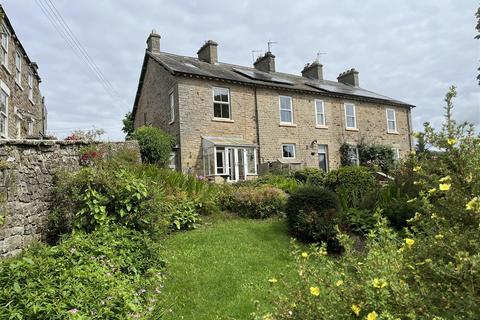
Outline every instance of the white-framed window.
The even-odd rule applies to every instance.
[[[0,81],[0,87],[1,85],[0,94],[0,136],[6,138],[7,138],[8,134],[8,107],[10,91],[7,86],[2,82],[4,81]]]
[[[175,119],[175,96],[173,90],[169,95],[170,114],[170,124],[174,123]]]
[[[387,127],[387,132],[392,133],[396,133],[397,131],[396,117],[396,113],[394,109],[386,109]]]
[[[21,138],[21,119],[18,117],[17,116],[15,120],[16,130],[16,138],[19,139]]]
[[[217,147],[215,148],[216,156],[216,174],[222,175],[227,173],[226,160],[226,156],[225,147]]]
[[[33,75],[32,73],[28,73],[28,98],[33,104]]]
[[[228,88],[214,87],[213,90],[213,98],[214,114],[214,118],[231,119],[230,100],[230,92]]]
[[[282,158],[287,159],[295,158],[295,144],[282,144]]]
[[[321,145],[318,145],[319,167],[319,168],[325,172],[328,172],[329,168],[328,161],[328,146],[324,144],[319,144]]]
[[[27,136],[30,136],[34,134],[34,126],[35,120],[33,119],[28,119],[27,122]]]
[[[17,51],[15,55],[15,80],[17,83],[17,84],[21,85],[21,79],[22,61],[22,57],[21,53]]]
[[[400,161],[400,149],[398,148],[392,148],[394,155],[394,159],[397,163],[398,162]]]
[[[356,148],[350,148],[348,153],[348,157],[350,161],[350,164],[354,165],[358,165],[360,164],[359,157],[359,149],[355,147]]]
[[[315,108],[316,122],[316,126],[318,126],[322,127],[326,126],[326,123],[325,106],[324,102],[325,101],[316,99],[315,102]]]
[[[356,114],[356,110],[355,104],[350,103],[346,103],[344,104],[345,112],[345,118],[346,128],[349,129],[357,129]]]
[[[0,62],[8,68],[8,55],[9,41],[10,35],[6,27],[2,26],[0,29],[1,36],[0,45]]]
[[[285,124],[293,124],[293,113],[292,102],[292,98],[288,96],[280,96],[279,98],[280,112],[280,123]]]
[[[256,149],[254,148],[247,148],[246,151],[247,172],[248,175],[256,175],[257,173],[257,158]]]
[[[169,164],[169,169],[174,170],[178,169],[177,168],[177,151],[173,151],[170,153]]]

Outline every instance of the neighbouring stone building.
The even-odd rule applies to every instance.
[[[336,82],[323,79],[323,66],[317,61],[306,65],[300,75],[276,72],[275,57],[271,52],[267,52],[256,60],[253,68],[218,62],[217,42],[209,40],[199,49],[197,58],[166,53],[160,50],[160,35],[153,31],[149,36],[133,111],[135,129],[144,125],[158,126],[173,135],[177,143],[175,151],[172,155],[172,166],[181,171],[206,176],[215,181],[235,181],[254,178],[265,165],[280,162],[295,167],[319,167],[327,171],[340,165],[340,147],[344,142],[355,146],[362,138],[368,142],[390,145],[399,159],[404,156],[412,149],[411,128],[411,105],[364,89],[359,86],[358,71],[352,69],[340,74]],[[358,161],[358,151],[351,154],[352,161]]]
[[[0,91],[0,139],[19,139],[27,137],[39,137],[44,135],[46,130],[46,109],[44,103],[44,99],[41,94],[39,87],[41,80],[38,74],[38,65],[30,60],[24,48],[16,35],[12,25],[7,16],[2,6],[0,5]]]

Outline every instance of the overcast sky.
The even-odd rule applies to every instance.
[[[443,97],[451,84],[458,86],[458,97],[455,103],[457,120],[467,120],[480,125],[480,89],[475,79],[480,59],[480,40],[475,40],[475,12],[480,2],[471,0],[391,1],[335,1],[331,0],[293,1],[233,1],[91,0],[7,0],[2,2],[16,32],[32,61],[38,62],[40,75],[42,79],[41,90],[46,99],[49,131],[62,138],[74,129],[104,128],[107,133],[105,138],[112,140],[123,140],[121,119],[132,107],[137,87],[148,34],[155,28],[161,35],[161,51],[193,56],[206,39],[212,39],[219,43],[219,61],[243,65],[252,65],[252,50],[266,50],[268,40],[279,42],[273,46],[278,71],[299,74],[305,64],[314,60],[318,51],[328,53],[320,57],[324,67],[324,79],[335,80],[339,73],[353,67],[358,70],[361,87],[416,105],[412,115],[415,130],[420,129],[426,120],[438,125],[442,118]],[[50,1],[55,5],[65,21],[114,89],[106,90],[84,61],[75,54],[41,10],[38,2],[46,5]]]

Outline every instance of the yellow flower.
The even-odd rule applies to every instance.
[[[453,145],[457,142],[456,139],[453,138],[449,138],[447,141],[447,142],[449,145]]]
[[[417,172],[421,170],[421,166],[415,166],[413,169],[414,172]]]
[[[361,307],[357,304],[352,304],[351,308],[355,315],[358,316],[359,316],[359,315],[361,311]]]
[[[307,258],[308,257],[308,253],[306,252],[302,252],[301,255],[303,258]]]
[[[340,286],[343,285],[344,281],[343,283],[343,280],[339,280],[336,282],[336,286]]]
[[[404,240],[406,245],[409,247],[413,246],[413,245],[415,242],[415,240],[409,238],[405,238]]]
[[[373,286],[376,288],[385,288],[383,287],[387,286],[387,281],[385,279],[381,278],[382,279],[375,278],[373,281]]]
[[[472,174],[469,174],[466,178],[466,182],[468,182],[468,183],[472,182],[473,178]]]
[[[448,176],[442,177],[443,178],[439,179],[439,182],[443,183],[446,182],[451,182],[451,177],[447,175]]]
[[[432,194],[436,192],[438,190],[435,188],[431,188],[433,189],[429,189],[428,192],[430,194]]]
[[[275,278],[272,278],[267,281],[273,284],[278,282],[279,281]]]
[[[442,191],[448,191],[450,189],[451,185],[450,183],[443,183],[439,184],[439,189]]]
[[[445,237],[441,234],[437,234],[436,236],[435,234],[435,239],[440,240],[444,238]]]
[[[469,201],[466,205],[466,210],[478,212],[480,212],[480,199],[479,197],[475,197]]]
[[[327,251],[326,249],[322,247],[321,249],[320,247],[319,253],[320,255],[325,256],[327,255]]]
[[[317,287],[312,287],[314,286],[310,287],[310,294],[314,296],[319,296],[320,294],[320,289]]]
[[[367,320],[377,320],[378,314],[374,311],[370,312],[367,316]]]

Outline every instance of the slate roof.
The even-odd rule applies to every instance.
[[[291,91],[299,91],[304,93],[317,94],[325,96],[345,98],[361,101],[379,103],[403,107],[412,108],[415,106],[365,89],[333,81],[325,80],[314,80],[297,75],[278,72],[272,72],[268,73],[259,71],[252,67],[247,67],[224,63],[211,64],[192,57],[184,56],[163,52],[155,54],[147,51],[145,58],[136,98],[134,105],[134,112],[137,105],[141,90],[147,59],[151,58],[173,75],[177,75],[237,83],[257,87],[261,87]]]

